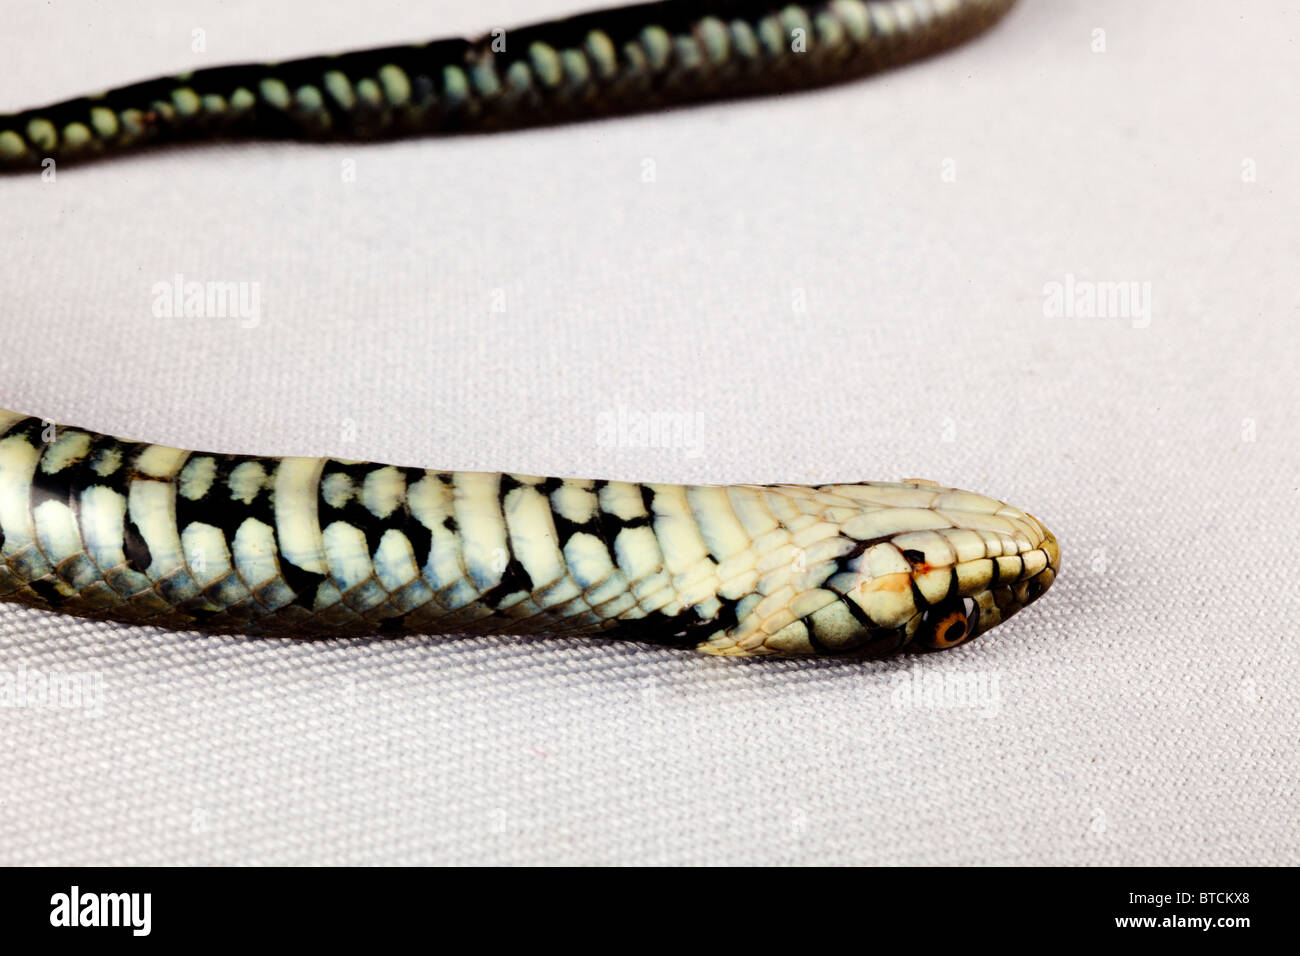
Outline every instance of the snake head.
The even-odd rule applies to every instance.
[[[1040,521],[1020,509],[986,496],[915,480],[906,482],[763,487],[764,502],[790,535],[782,566],[772,557],[760,562],[755,593],[739,602],[736,625],[712,636],[699,650],[729,656],[821,654],[879,658],[900,651],[936,651],[962,645],[1001,623],[1048,591],[1060,568],[1060,551],[1055,537]]]

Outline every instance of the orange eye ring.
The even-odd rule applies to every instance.
[[[979,613],[978,605],[973,599],[966,597],[946,601],[924,612],[919,637],[921,646],[931,649],[946,649],[957,646],[973,636],[977,628]]]

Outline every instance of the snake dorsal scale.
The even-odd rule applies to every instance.
[[[497,130],[660,108],[709,99],[784,92],[855,78],[946,49],[989,27],[1015,0],[839,0],[800,4],[761,0],[671,0],[608,9],[478,36],[304,58],[281,63],[222,66],[152,80],[0,117],[0,170],[108,156],[152,143],[219,138],[264,137],[323,139],[373,139],[415,134]]]

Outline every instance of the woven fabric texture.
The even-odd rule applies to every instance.
[[[1295,262],[1300,259],[1297,13],[1264,1],[1219,4],[1023,3],[993,32],[939,59],[830,90],[516,133],[365,145],[253,144],[174,149],[0,180],[1,406],[130,437],[215,451],[325,455],[439,467],[649,480],[812,482],[923,477],[1005,498],[1042,518],[1061,540],[1064,573],[1044,600],[965,650],[876,663],[722,661],[629,644],[438,636],[374,642],[282,643],[114,626],[0,606],[0,862],[61,864],[448,863],[1293,864],[1300,861],[1297,450]],[[71,0],[7,11],[3,111],[167,72],[477,31],[582,9],[579,0],[202,4],[145,0],[126,9]],[[153,289],[176,278],[255,283],[255,316],[158,318]]]

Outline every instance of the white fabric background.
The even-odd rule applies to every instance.
[[[995,32],[938,60],[826,91],[513,134],[360,146],[264,144],[171,150],[0,182],[3,406],[134,438],[227,452],[318,454],[455,468],[680,481],[818,481],[926,477],[1006,498],[1040,516],[1062,541],[1064,575],[1039,604],[963,652],[872,664],[727,662],[632,645],[494,638],[288,644],[97,624],[0,607],[0,670],[94,673],[103,681],[102,717],[49,706],[0,709],[0,861],[11,863],[1297,863],[1297,811],[1297,334],[1300,182],[1294,6],[1091,0],[1022,4]],[[466,32],[582,9],[580,0],[306,3],[54,2],[5,10],[3,111],[165,72]],[[150,287],[173,276],[261,283],[263,321],[153,318]],[[1152,283],[1153,321],[1044,318],[1043,286],[1064,276]],[[600,413],[618,409],[700,416],[706,441],[692,448],[610,447],[599,440]],[[894,689],[917,674],[997,679],[997,712],[903,706]],[[190,51],[193,28],[206,29],[207,53]]]

